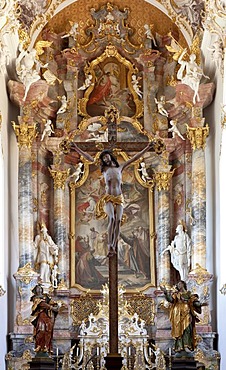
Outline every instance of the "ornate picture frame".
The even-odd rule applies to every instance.
[[[96,164],[89,164],[84,161],[83,174],[82,178],[76,183],[70,183],[70,285],[82,291],[89,291],[93,293],[99,292],[103,284],[108,283],[107,233],[107,220],[95,220],[95,205],[104,192],[104,184],[101,173]],[[154,204],[153,183],[144,181],[140,175],[140,163],[143,161],[137,161],[126,170],[124,171],[122,188],[124,197],[124,211],[127,221],[121,225],[121,232],[118,244],[118,275],[119,283],[123,285],[127,291],[132,292],[145,290],[150,286],[155,286],[155,253],[154,242],[155,238],[154,223]],[[129,156],[124,152],[120,152],[118,160],[127,160]]]

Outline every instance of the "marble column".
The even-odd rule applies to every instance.
[[[19,123],[17,126],[13,121],[13,127],[17,138],[19,149],[19,158],[18,181],[18,202],[19,224],[19,266],[20,268],[30,263],[33,267],[33,252],[32,248],[33,244],[33,206],[32,183],[32,158],[31,147],[36,135],[36,124],[32,124],[32,119],[26,117],[18,117]]]
[[[61,282],[61,287],[62,289],[67,280],[67,262],[69,257],[68,252],[68,248],[66,248],[68,238],[67,235],[66,219],[65,210],[65,183],[68,176],[69,176],[70,170],[61,170],[55,166],[53,169],[49,168],[51,174],[54,181],[54,240],[57,245],[59,249],[59,259],[58,264],[59,270],[59,278]]]
[[[166,249],[169,244],[170,234],[170,201],[169,203],[170,196],[169,191],[172,177],[174,171],[155,172],[154,179],[158,193],[157,216],[157,263],[158,267],[157,276],[157,284],[159,285],[160,282],[170,282],[170,257],[169,253],[161,253]]]
[[[191,127],[187,126],[187,136],[190,141],[193,150],[192,157],[192,215],[193,221],[191,233],[192,243],[192,269],[194,269],[197,264],[204,268],[206,267],[206,185],[205,162],[205,155],[204,150],[206,142],[206,138],[209,133],[209,127]]]

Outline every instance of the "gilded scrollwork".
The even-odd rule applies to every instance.
[[[54,189],[60,189],[64,190],[65,188],[65,184],[70,172],[70,169],[63,170],[57,169],[56,170],[54,169],[49,168],[49,171],[53,179],[54,183]]]
[[[131,298],[126,298],[127,306],[127,310],[129,314],[133,315],[136,313],[138,314],[139,318],[145,321],[146,325],[153,325],[154,323],[155,318],[156,314],[155,309],[155,303],[153,299],[142,294],[137,294],[139,295],[134,294]]]
[[[26,122],[23,121],[22,123],[18,125],[13,121],[12,120],[12,125],[18,140],[18,144],[20,148],[24,147],[31,148],[32,145],[37,135],[36,126],[36,124],[30,125]]]
[[[209,126],[207,125],[204,127],[189,127],[187,124],[187,136],[191,143],[193,150],[200,149],[204,149],[206,145],[206,138],[208,137],[209,133]]]
[[[78,298],[74,299],[71,303],[71,316],[73,323],[73,325],[80,325],[83,321],[87,321],[90,314],[97,315],[100,309],[98,305],[98,301],[93,297],[89,294],[86,294],[82,295]]]
[[[153,176],[154,176],[154,180],[158,191],[166,190],[167,192],[169,189],[171,184],[171,180],[174,173],[174,169],[173,171],[165,172],[155,172]]]

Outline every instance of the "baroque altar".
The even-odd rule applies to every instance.
[[[86,10],[86,23],[83,11],[79,13],[79,4],[85,5],[84,0],[68,5],[66,12],[56,14],[43,28],[32,47],[25,32],[21,32],[20,47],[15,63],[16,78],[7,82],[11,101],[20,109],[17,122],[11,122],[18,142],[19,232],[19,267],[15,275],[17,290],[16,304],[18,313],[11,338],[12,349],[6,358],[12,368],[18,369],[35,355],[32,340],[30,292],[39,281],[45,290],[61,303],[61,311],[55,322],[53,357],[64,356],[79,341],[80,349],[87,351],[86,342],[81,334],[81,325],[91,328],[96,312],[96,303],[102,297],[101,290],[108,281],[108,267],[106,234],[107,226],[106,220],[97,220],[94,214],[96,204],[103,194],[104,186],[99,167],[100,153],[103,149],[111,149],[120,163],[140,151],[151,141],[153,147],[123,173],[124,212],[127,220],[122,226],[118,246],[118,281],[125,289],[125,297],[132,300],[137,293],[147,300],[153,320],[143,319],[142,297],[133,313],[143,332],[138,334],[146,351],[144,356],[146,366],[151,356],[148,351],[151,342],[166,355],[173,346],[167,309],[159,285],[163,283],[174,285],[181,277],[171,258],[172,254],[165,252],[174,236],[177,225],[182,223],[191,240],[191,246],[187,280],[190,290],[198,293],[201,301],[208,303],[213,276],[206,269],[206,239],[205,146],[209,130],[202,111],[212,102],[215,86],[203,72],[200,48],[200,37],[197,32],[190,46],[182,32],[170,18],[152,5],[142,2],[146,12],[137,30],[133,25],[141,11],[136,16],[134,4],[121,8],[119,0]],[[215,335],[212,331],[210,310],[207,305],[203,310],[197,329],[199,337],[197,360],[217,363],[217,355],[213,349]],[[48,232],[49,244],[48,261],[40,260],[40,246],[36,241],[44,224]],[[73,150],[73,142],[96,159],[93,164]],[[87,303],[74,313],[74,308],[84,294]],[[135,348],[127,343],[120,349],[123,354]],[[96,337],[94,341],[102,354],[103,349]],[[120,339],[125,335],[125,327],[120,327]],[[47,278],[41,278],[43,262]],[[158,26],[158,17],[163,17],[162,26]]]

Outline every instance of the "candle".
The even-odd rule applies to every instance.
[[[56,351],[56,355],[58,358],[59,351],[57,346]]]
[[[98,346],[97,348],[97,356],[99,356],[100,352],[100,348]]]
[[[151,358],[151,348],[149,346],[149,355]]]
[[[131,347],[129,346],[128,351],[129,357],[131,354]]]
[[[79,348],[77,346],[76,353],[77,358],[79,354]]]
[[[169,349],[169,356],[171,356],[172,350],[170,346]]]

